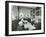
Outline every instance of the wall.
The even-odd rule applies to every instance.
[[[12,4],[11,13],[12,17],[11,15],[13,21],[14,20],[15,20],[18,15],[18,7],[13,5]]]
[[[20,7],[19,14],[23,14],[21,15],[23,16],[19,15],[21,19],[23,17],[24,18],[28,17],[29,19],[31,17],[30,13],[31,11],[32,10],[25,7]]]

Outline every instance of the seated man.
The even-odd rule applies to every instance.
[[[20,23],[19,21],[19,26],[23,26],[24,24],[24,28],[30,30],[36,29],[31,23],[26,20],[21,19]],[[23,22],[24,22],[24,23],[23,24]]]

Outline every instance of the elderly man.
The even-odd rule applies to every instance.
[[[33,26],[35,25],[33,25],[29,22],[27,20],[21,19],[20,23],[19,21],[19,26],[24,26],[25,29],[32,30],[37,28]],[[23,22],[24,22],[24,23],[23,24]]]

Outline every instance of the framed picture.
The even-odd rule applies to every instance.
[[[22,35],[26,35],[39,34],[44,34],[45,32],[45,3],[41,3],[33,2],[26,2],[12,1],[6,1],[5,4],[5,35],[7,36],[11,36]]]

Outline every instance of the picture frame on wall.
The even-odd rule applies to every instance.
[[[45,3],[33,2],[27,2],[13,1],[5,1],[5,35],[8,36],[14,36],[18,35],[16,36],[21,35],[28,35],[41,34],[45,34]]]

